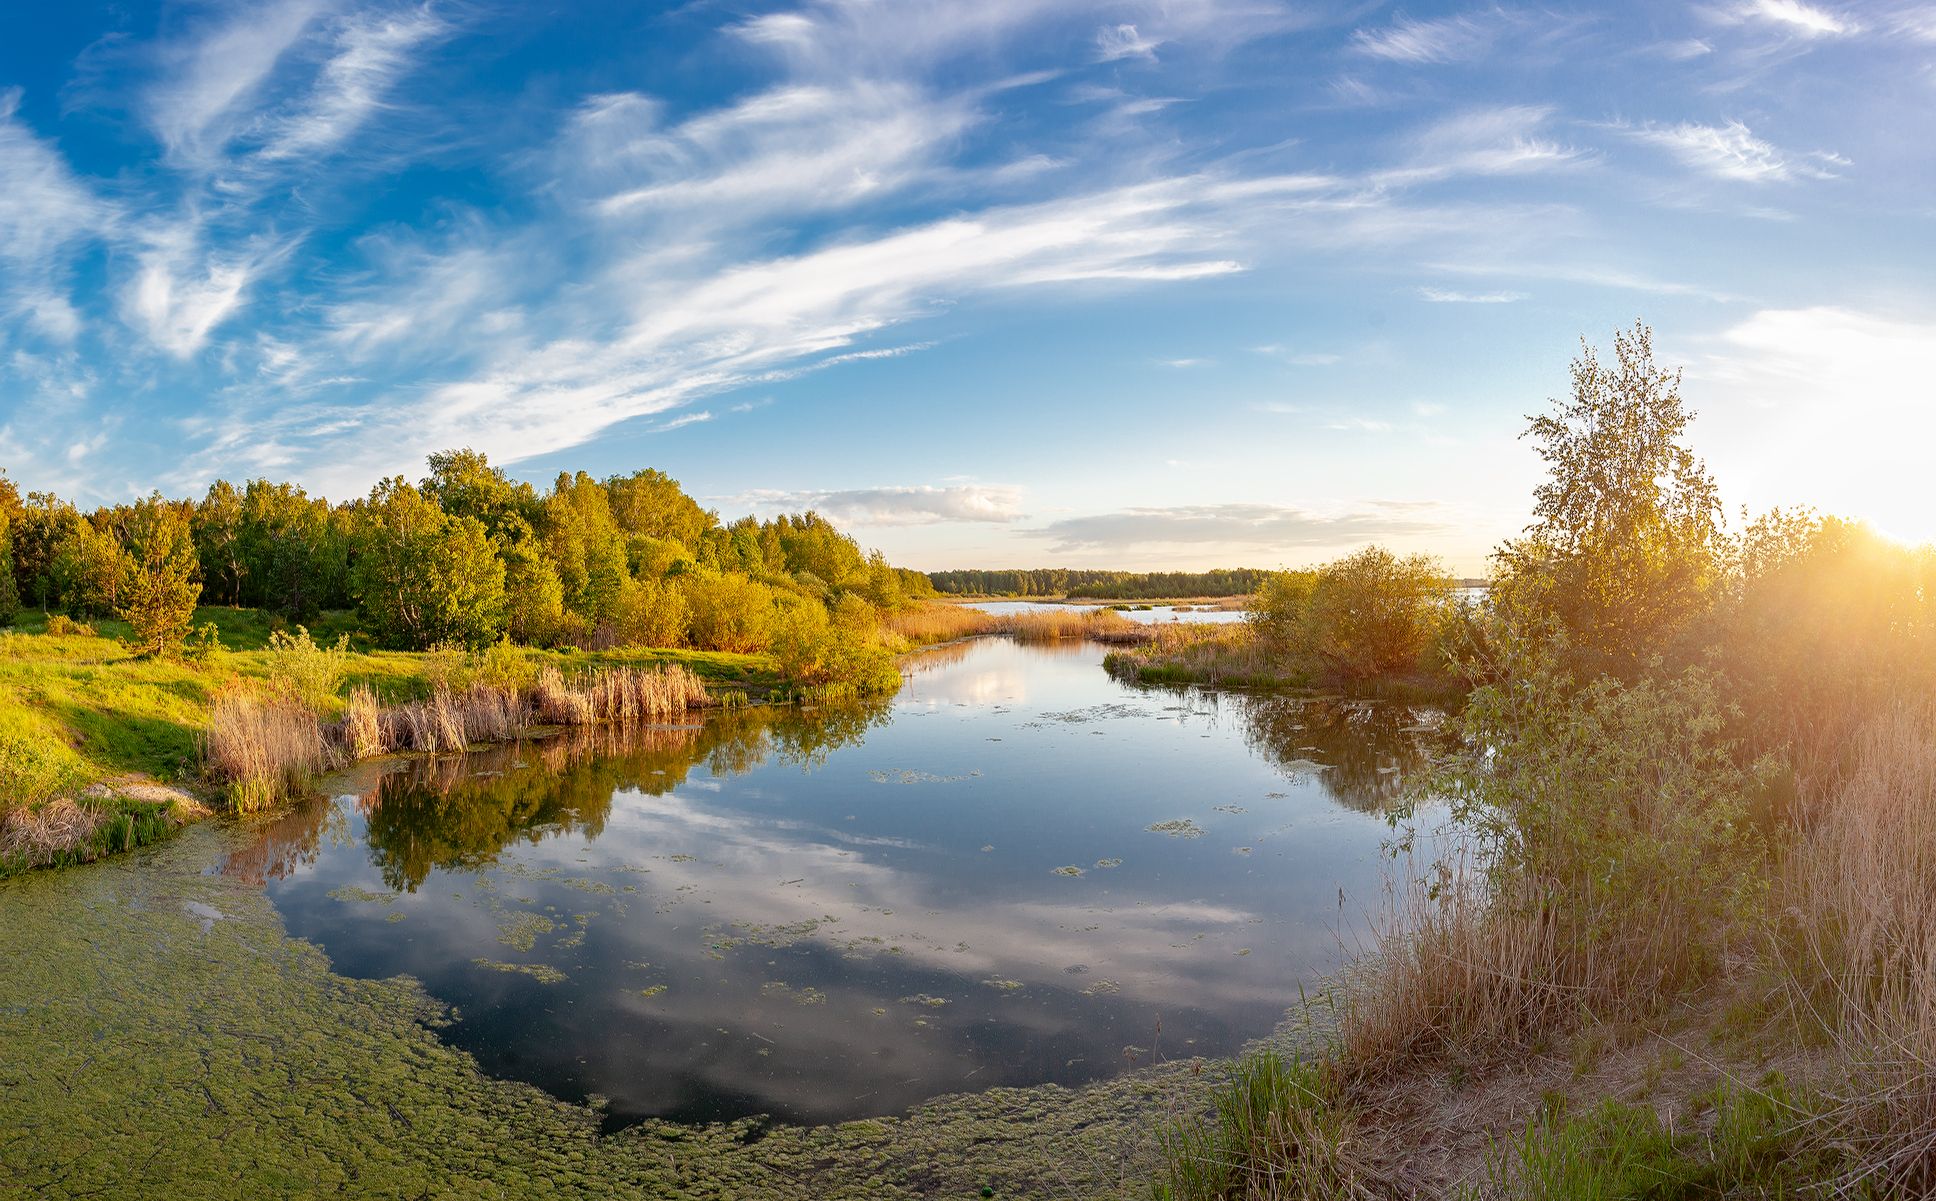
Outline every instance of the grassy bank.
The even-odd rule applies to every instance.
[[[263,710],[267,698],[289,692],[292,655],[271,645],[285,625],[258,610],[202,608],[195,620],[216,625],[225,649],[202,661],[137,658],[122,643],[126,625],[104,621],[82,626],[33,613],[0,635],[0,870],[71,861],[144,844],[228,800],[230,783],[280,774],[285,756],[260,739],[257,770],[234,771],[242,740],[229,739],[229,761],[207,757],[211,713],[226,704],[231,718]],[[318,624],[318,643],[346,633],[354,649],[338,657],[330,686],[283,713],[299,725],[341,722],[353,696],[369,708],[436,716],[469,691],[482,666],[463,653],[368,650],[348,614],[326,614]],[[759,698],[782,686],[770,656],[687,650],[558,651],[499,647],[497,669],[521,680],[573,679],[677,669],[720,696]],[[366,750],[432,749],[391,721]],[[268,726],[243,722],[232,734],[267,735]],[[442,727],[465,739],[482,731],[461,723]],[[327,766],[320,758],[304,770]]]

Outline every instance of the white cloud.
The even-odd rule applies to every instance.
[[[112,231],[120,214],[76,177],[54,146],[36,137],[16,116],[22,93],[19,88],[0,89],[0,221],[0,304],[47,336],[63,342],[74,338],[80,323],[66,292],[70,254],[79,246]]]
[[[1154,50],[1161,40],[1146,38],[1137,32],[1137,25],[1124,23],[1100,28],[1096,37],[1100,58],[1105,62],[1134,56],[1154,60]]]
[[[1541,106],[1501,106],[1466,110],[1432,123],[1414,137],[1415,155],[1410,165],[1377,172],[1372,178],[1383,184],[1421,183],[1454,176],[1519,174],[1570,167],[1589,161],[1579,150],[1539,137],[1537,132],[1550,121],[1553,109]]]
[[[1480,293],[1467,293],[1430,287],[1420,287],[1418,291],[1424,299],[1434,302],[1445,303],[1508,303],[1526,299],[1527,293],[1511,291]]]
[[[333,39],[337,51],[323,66],[310,97],[269,125],[273,131],[260,155],[266,160],[306,157],[337,146],[368,119],[383,103],[388,90],[413,64],[408,52],[447,32],[449,27],[426,7],[402,14],[367,14],[345,21]]]
[[[1686,123],[1666,127],[1646,126],[1631,130],[1628,135],[1644,143],[1661,147],[1690,167],[1717,178],[1753,182],[1783,181],[1800,176],[1825,179],[1834,177],[1822,169],[1787,159],[1774,145],[1755,137],[1747,126],[1731,119],[1723,127]]]
[[[1851,19],[1793,0],[1756,0],[1743,11],[1745,16],[1769,21],[1786,26],[1807,36],[1840,35],[1857,32],[1861,27]]]
[[[1114,513],[1061,519],[1039,529],[1017,531],[1017,536],[1055,540],[1051,553],[1106,551],[1122,553],[1176,548],[1290,551],[1305,548],[1332,548],[1388,539],[1442,535],[1459,531],[1444,506],[1429,502],[1404,504],[1379,503],[1369,508],[1327,515],[1308,510],[1268,504],[1228,504],[1131,508]]]
[[[321,0],[283,0],[279,3],[237,6],[230,20],[211,29],[198,30],[200,38],[162,48],[161,55],[168,68],[164,81],[149,92],[148,120],[171,153],[188,160],[204,161],[226,143],[238,124],[233,118],[255,95],[284,55],[325,8]]]
[[[950,522],[1009,524],[1029,517],[1019,510],[1024,489],[1014,486],[967,484],[941,488],[929,486],[898,486],[844,490],[777,491],[760,490],[729,497],[708,498],[725,502],[751,505],[763,511],[794,511],[813,510],[842,524],[867,527],[922,525]]]
[[[1352,35],[1353,48],[1359,53],[1391,61],[1418,64],[1469,60],[1483,56],[1491,44],[1491,34],[1483,25],[1469,17],[1457,16],[1424,21],[1401,17],[1390,26],[1380,30],[1358,29]]]

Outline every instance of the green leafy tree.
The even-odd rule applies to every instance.
[[[181,510],[156,494],[134,506],[127,524],[128,544],[123,559],[123,576],[115,611],[133,627],[130,645],[140,654],[159,658],[178,655],[191,632],[194,611],[200,597],[199,560],[190,523]]]
[[[242,550],[243,497],[227,480],[216,480],[208,489],[203,500],[195,507],[194,534],[201,561],[205,593],[213,603],[242,604],[243,578],[247,571]]]
[[[1654,364],[1650,329],[1639,324],[1614,336],[1614,365],[1603,365],[1589,345],[1571,365],[1572,395],[1547,414],[1532,418],[1526,434],[1537,441],[1550,478],[1536,490],[1536,523],[1496,553],[1495,608],[1513,620],[1554,618],[1564,632],[1574,673],[1583,680],[1604,672],[1632,680],[1655,655],[1670,653],[1717,597],[1725,581],[1727,549],[1717,488],[1682,438],[1693,416],[1679,394],[1680,373]]]
[[[13,569],[12,534],[12,513],[0,511],[0,625],[11,625],[18,615],[20,608],[19,597]]]
[[[647,468],[626,476],[614,475],[603,482],[612,516],[617,525],[628,534],[675,541],[691,550],[698,546],[701,536],[718,525],[717,513],[703,509],[681,489],[679,482],[656,470]]]
[[[57,546],[49,572],[61,604],[73,617],[106,616],[116,611],[129,566],[128,555],[113,534],[97,528],[83,517],[70,525],[64,540]]]
[[[80,527],[87,523],[74,506],[51,493],[31,492],[12,528],[16,583],[22,599],[47,609],[60,601],[60,586],[55,569],[55,562],[63,545],[78,536]]]
[[[416,650],[449,641],[476,648],[496,642],[506,623],[505,568],[480,521],[473,517],[452,518],[400,476],[378,483],[360,512],[360,535],[354,579],[360,608],[368,624],[384,644]]]

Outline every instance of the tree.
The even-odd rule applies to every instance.
[[[505,569],[481,523],[474,517],[452,518],[400,476],[378,483],[361,511],[360,550],[354,577],[360,608],[380,640],[389,645],[419,650],[447,640],[476,648],[496,641],[506,624]]]
[[[1650,329],[1637,322],[1632,331],[1615,333],[1615,366],[1603,366],[1589,345],[1571,365],[1572,396],[1531,421],[1525,435],[1536,440],[1550,476],[1536,491],[1536,523],[1495,554],[1494,607],[1513,620],[1553,620],[1567,636],[1574,670],[1585,679],[1604,672],[1633,679],[1654,655],[1667,652],[1712,602],[1724,579],[1726,552],[1718,493],[1704,466],[1680,440],[1695,414],[1685,409],[1679,393],[1680,373],[1654,364]]]
[[[128,540],[116,613],[133,627],[130,644],[139,654],[155,657],[169,657],[179,652],[191,631],[194,611],[201,595],[200,564],[191,527],[179,508],[155,494],[134,506],[127,522]]]
[[[204,589],[213,602],[239,605],[242,601],[243,578],[246,572],[241,543],[243,496],[227,480],[216,480],[209,488],[203,500],[196,508],[194,534],[201,559]]]
[[[122,586],[127,577],[128,556],[113,534],[99,530],[87,519],[77,517],[67,528],[65,537],[56,547],[48,572],[60,602],[73,617],[104,616],[117,610]]]
[[[20,604],[13,568],[12,535],[12,513],[0,511],[0,625],[11,625],[18,615]],[[0,476],[0,482],[11,483]]]

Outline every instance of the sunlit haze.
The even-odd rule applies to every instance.
[[[816,508],[904,567],[1096,566],[1137,570],[1306,564],[1370,542],[1440,554],[1463,573],[1526,523],[1541,470],[1523,421],[1564,389],[1580,335],[1606,348],[1615,329],[1645,320],[1699,417],[1690,434],[1737,512],[1804,502],[1913,541],[1936,537],[1924,463],[1936,431],[1936,210],[1931,209],[1936,6],[1756,2],[1571,6],[862,0],[769,4],[281,3],[19,5],[0,19],[0,461],[19,485],[98,503],[267,475],[345,500],[387,475],[422,476],[427,452],[468,445],[542,488],[560,471],[664,470],[724,517]]]

